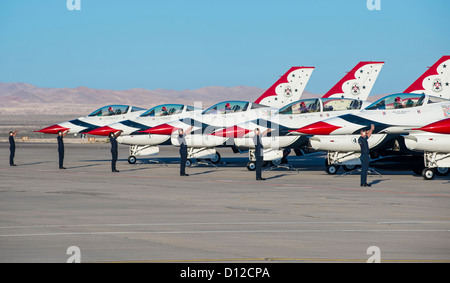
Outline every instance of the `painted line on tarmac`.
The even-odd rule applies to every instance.
[[[272,183],[269,178],[265,182],[255,181],[241,181],[217,179],[201,179],[191,178],[194,176],[186,177],[173,176],[171,177],[149,176],[127,175],[124,171],[117,173],[95,173],[83,171],[73,172],[75,171],[59,170],[37,170],[33,169],[9,168],[0,168],[0,170],[6,170],[17,171],[15,170],[48,173],[52,173],[72,175],[83,174],[83,175],[112,177],[125,178],[150,179],[167,180],[176,180],[186,182],[211,182],[237,184],[258,184],[259,186],[274,187],[299,188],[308,189],[334,190],[345,191],[367,192],[378,193],[400,194],[404,195],[419,196],[444,197],[450,197],[450,195],[446,194],[415,193],[414,192],[382,190],[371,187],[370,189],[333,187],[313,186],[300,186],[296,184],[288,184]]]
[[[0,234],[0,237],[28,237],[51,236],[75,236],[79,235],[88,236],[104,235],[137,234],[209,234],[240,234],[251,233],[249,234],[258,233],[332,233],[402,233],[413,233],[450,232],[450,229],[427,229],[423,230],[411,229],[393,230],[381,229],[345,229],[341,230],[325,229],[321,229],[313,230],[309,229],[307,230],[227,230],[215,230],[193,231],[111,231],[107,232],[103,231],[93,232],[66,232],[44,233],[35,233],[13,234]]]
[[[119,261],[101,262],[104,263],[200,263],[223,262],[287,262],[294,262],[298,261],[305,262],[341,262],[345,263],[356,262],[367,262],[367,259],[346,259],[324,258],[238,258],[236,259],[201,259],[179,260],[168,260],[128,261]],[[450,263],[450,260],[411,259],[380,259],[380,263]]]
[[[59,224],[37,225],[6,226],[0,227],[0,229],[14,229],[37,228],[60,228],[83,227],[130,227],[134,226],[138,227],[149,226],[213,226],[224,225],[222,226],[231,225],[333,225],[352,224],[350,225],[361,224],[383,225],[385,224],[390,225],[397,224],[395,225],[430,224],[450,224],[450,221],[436,220],[410,220],[406,221],[398,220],[393,220],[389,221],[333,221],[335,222],[327,221],[315,221],[307,222],[309,221],[274,222],[234,222],[197,222],[153,223],[116,223],[82,224]]]

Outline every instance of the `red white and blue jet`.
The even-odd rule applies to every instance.
[[[363,61],[359,63],[323,96],[319,98],[302,99],[289,104],[282,108],[276,113],[267,118],[261,117],[257,119],[242,122],[224,129],[219,129],[210,135],[229,138],[238,149],[249,149],[250,161],[246,167],[250,170],[254,170],[253,141],[254,132],[257,127],[262,132],[269,133],[260,139],[264,147],[264,160],[278,163],[284,155],[284,150],[288,148],[297,149],[307,144],[308,140],[307,136],[297,135],[294,131],[301,125],[305,125],[331,117],[337,116],[346,113],[357,112],[371,103],[366,101],[384,63],[384,62]]]
[[[86,116],[53,125],[36,131],[47,134],[58,134],[59,131],[75,134],[80,133],[86,133],[94,130],[109,124],[130,119],[133,119],[138,117],[146,111],[146,109],[134,106],[126,105],[108,105],[98,109]]]
[[[395,154],[401,155],[405,153],[412,154],[405,145],[405,139],[415,128],[430,128],[428,125],[450,117],[450,85],[450,56],[443,56],[410,86],[402,93],[389,95],[380,99],[361,111],[319,121],[299,128],[294,131],[310,137],[310,144],[313,149],[327,151],[327,173],[334,174],[338,165],[359,165],[359,153],[360,149],[357,140],[360,130],[367,129],[373,124],[375,129],[369,141],[369,146],[374,157],[380,159],[380,157]],[[416,166],[412,169],[417,173],[423,169],[423,163],[421,168]]]
[[[405,143],[408,149],[415,151],[423,152],[424,156],[424,165],[425,167],[422,173],[423,178],[427,180],[433,179],[435,175],[446,175],[449,173],[450,161],[450,117],[442,120],[429,124],[419,128],[413,128],[409,135],[405,135]]]
[[[178,145],[176,139],[171,139],[172,133],[177,129],[182,128],[186,130],[192,126],[191,134],[186,139],[190,146],[193,137],[202,139],[198,134],[207,128],[211,131],[217,127],[222,128],[227,125],[231,125],[250,117],[256,118],[262,115],[268,116],[277,111],[279,107],[299,99],[304,91],[306,85],[315,67],[292,67],[254,102],[230,100],[218,103],[203,111],[192,111],[201,109],[201,103],[194,103],[195,108],[184,105],[159,105],[149,110],[139,117],[107,125],[89,132],[88,134],[108,136],[110,132],[124,131],[118,139],[119,143],[130,145],[130,152],[129,163],[136,163],[136,156],[147,155],[154,155],[159,152],[158,145],[169,144]],[[200,147],[189,147],[189,158],[195,158],[210,159],[215,162],[220,161],[220,155],[208,144],[202,143]],[[204,135],[210,142],[215,142],[211,137]],[[223,143],[223,138],[220,138],[220,143]],[[163,115],[167,109],[168,113]],[[168,109],[176,109],[171,111]]]

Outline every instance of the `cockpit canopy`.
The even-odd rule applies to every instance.
[[[363,102],[360,100],[341,98],[326,98],[322,99],[316,98],[310,99],[305,99],[293,102],[287,105],[279,110],[278,114],[286,115],[308,113],[320,112],[322,107],[322,112],[333,111],[356,110],[361,109]]]
[[[214,105],[204,111],[202,114],[225,114],[241,112],[245,111],[249,109],[268,108],[270,107],[268,106],[267,106],[255,103],[251,103],[246,101],[225,101]]]
[[[194,111],[195,109],[194,107],[186,105],[180,104],[165,104],[163,105],[159,105],[152,108],[147,111],[140,116],[141,117],[153,117],[168,116],[177,114],[182,113],[186,107],[186,111]]]
[[[382,98],[373,103],[366,108],[366,110],[386,110],[395,109],[408,108],[422,106],[424,102],[425,96],[424,94],[404,93],[397,94],[393,94]]]
[[[247,109],[249,103],[244,101],[225,101],[216,104],[205,110],[202,114],[223,114],[234,113],[244,111]]]
[[[125,114],[129,112],[145,111],[146,109],[138,107],[132,106],[131,107],[131,111],[129,110],[130,106],[126,105],[109,105],[98,109],[87,116],[92,117],[98,117],[111,116]]]
[[[325,99],[321,99],[323,106],[323,110],[324,112],[329,111],[335,111],[354,110],[358,110],[362,108],[363,102],[362,100],[359,100],[347,98],[323,98]]]
[[[437,103],[444,102],[449,102],[450,100],[445,98],[432,96],[429,96],[429,98],[427,104]]]
[[[310,113],[316,112],[320,111],[320,103],[319,99],[304,99],[302,100],[296,101],[289,104],[283,107],[279,110],[278,114],[287,115],[293,114]]]

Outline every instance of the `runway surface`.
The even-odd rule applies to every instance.
[[[148,158],[140,159],[133,165],[127,164],[128,147],[119,146],[118,174],[110,172],[110,144],[66,144],[65,170],[58,170],[56,144],[18,143],[16,153],[16,167],[8,166],[9,144],[0,143],[0,233],[0,262],[65,262],[76,254],[82,262],[365,262],[373,255],[379,256],[382,262],[450,262],[450,177],[439,177],[428,182],[410,172],[379,171],[383,176],[369,176],[370,188],[359,187],[359,175],[327,175],[324,170],[323,154],[307,157],[288,157],[299,173],[281,168],[263,172],[266,181],[255,181],[255,173],[246,170],[247,154],[235,155],[228,149],[219,149],[226,164],[219,164],[218,168],[201,165],[188,168],[189,177],[179,177],[178,149],[164,146],[157,158],[164,162],[159,164],[150,163]],[[377,247],[379,252],[374,255],[368,247]],[[79,248],[79,253],[71,253],[71,246]]]

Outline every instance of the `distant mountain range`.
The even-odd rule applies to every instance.
[[[193,90],[172,90],[160,89],[150,90],[139,88],[124,90],[91,89],[86,87],[68,88],[44,88],[21,82],[13,83],[4,83],[0,82],[0,115],[33,114],[66,114],[84,116],[103,106],[113,104],[121,104],[137,106],[148,109],[159,104],[176,103],[192,105],[196,102],[202,102],[203,109],[217,103],[226,100],[237,100],[254,101],[266,90],[257,87],[241,86],[229,87],[213,86],[205,87]],[[305,90],[301,98],[321,97],[321,95],[313,94]]]

